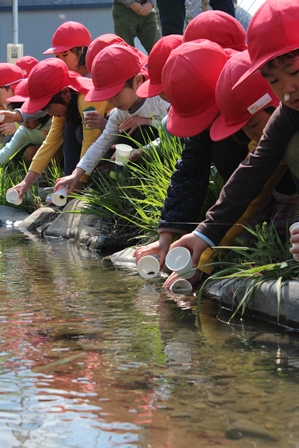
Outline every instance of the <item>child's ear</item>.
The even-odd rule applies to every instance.
[[[137,91],[137,89],[144,81],[143,75],[141,74],[137,74],[134,79],[135,88]]]
[[[70,93],[70,89],[68,87],[64,87],[60,92],[61,97],[65,99],[69,99],[71,95]]]

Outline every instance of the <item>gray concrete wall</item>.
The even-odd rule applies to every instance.
[[[72,20],[83,23],[88,29],[94,39],[101,34],[114,32],[111,7],[100,7],[78,8],[64,8],[44,10],[19,10],[18,17],[18,29],[19,43],[23,44],[24,48],[24,55],[30,55],[40,60],[44,59],[46,56],[41,53],[51,46],[51,40],[54,32],[63,22]],[[12,11],[6,11],[0,10],[0,62],[7,62],[7,43],[13,43],[13,25]]]

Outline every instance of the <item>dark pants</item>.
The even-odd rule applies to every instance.
[[[229,14],[234,17],[235,17],[235,11],[234,7],[233,0],[210,0],[209,3],[212,9],[215,10],[220,10],[225,12]]]
[[[83,137],[82,125],[77,126],[70,120],[65,124],[64,129],[64,140],[63,144],[64,162],[64,175],[70,175],[76,167],[76,166],[80,159]]]
[[[159,10],[160,16],[160,20],[162,28],[162,36],[173,34],[183,34],[184,30],[185,19],[186,13],[185,0],[157,0],[157,5]]]

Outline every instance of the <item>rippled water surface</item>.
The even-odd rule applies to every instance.
[[[200,321],[196,322],[195,307],[190,306],[196,297],[175,298],[161,290],[162,279],[144,281],[135,271],[113,266],[96,255],[65,241],[35,238],[11,229],[0,228],[0,342],[0,448],[134,448],[234,447],[238,448],[299,447],[299,335],[263,326],[256,322],[230,326],[217,319],[218,306],[210,300],[204,301],[201,308]]]

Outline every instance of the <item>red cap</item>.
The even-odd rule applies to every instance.
[[[131,47],[117,44],[114,44],[106,47],[98,53],[92,65],[92,69],[91,73],[94,86],[87,94],[85,98],[86,101],[101,101],[109,99],[118,94],[124,86],[125,82],[140,72],[141,68],[141,63],[135,51]]]
[[[16,65],[22,69],[23,73],[23,77],[27,78],[31,70],[39,61],[35,58],[31,56],[24,56],[22,57],[16,61]]]
[[[154,96],[161,94],[164,90],[161,79],[161,73],[166,61],[168,58],[172,50],[176,48],[181,44],[183,40],[183,36],[181,35],[172,34],[161,38],[154,44],[148,58],[148,70],[149,80],[145,81],[137,90],[137,95],[146,98]]]
[[[14,90],[14,96],[7,98],[7,101],[12,102],[24,102],[29,96],[28,89],[27,78],[19,82]]]
[[[247,51],[237,53],[228,60],[223,69],[219,77],[216,88],[216,103],[221,114],[213,123],[210,130],[210,135],[212,140],[216,141],[224,139],[234,134],[247,124],[250,119],[262,110],[271,105],[277,107],[279,103],[272,90],[269,83],[263,78],[260,72],[256,72],[236,88],[232,89],[234,85],[240,77],[247,71],[250,66],[250,58]]]
[[[179,137],[187,137],[197,135],[208,127],[216,117],[218,113],[218,109],[215,100],[215,89],[217,81],[221,71],[227,60],[227,56],[224,50],[217,44],[208,40],[199,40],[201,41],[187,42],[182,44],[172,51],[162,71],[162,81],[167,98],[171,105],[167,122],[167,129],[170,133]]]
[[[84,25],[78,22],[68,21],[59,26],[55,32],[52,39],[52,47],[42,53],[45,54],[52,54],[67,51],[75,47],[88,47],[92,40],[91,34]]]
[[[116,35],[111,33],[111,34],[107,33],[109,34],[104,34],[99,36],[91,42],[89,46],[88,47],[86,55],[86,67],[91,74],[91,70],[93,61],[99,52],[104,48],[113,44],[122,44],[126,42],[120,37]]]
[[[251,66],[247,72],[241,77],[237,84],[241,83],[249,76],[263,65],[272,59],[283,54],[299,49],[299,36],[298,32],[299,20],[299,15],[298,2],[293,0],[266,0],[260,7],[252,17],[249,23],[247,33],[248,49],[251,61]]]
[[[191,20],[185,30],[183,37],[184,42],[200,39],[207,39],[217,43],[223,48],[230,48],[235,50],[242,51],[247,48],[245,43],[246,35],[245,30],[238,20],[232,16],[220,10],[208,10],[198,15]]]
[[[86,66],[90,74],[92,69],[92,64],[95,58],[100,51],[104,48],[113,44],[118,44],[126,46],[132,48],[133,50],[138,56],[143,67],[147,66],[148,62],[148,56],[146,55],[136,48],[129,45],[120,37],[114,34],[109,34],[104,34],[98,37],[92,41],[88,48],[86,55]],[[146,71],[145,76],[148,75]]]
[[[16,83],[20,82],[24,77],[22,69],[14,64],[10,63],[0,63],[0,86],[7,86],[12,85],[13,89],[14,88],[16,87]]]
[[[28,90],[29,98],[27,98],[22,107],[22,111],[26,113],[33,113],[38,111],[47,105],[53,96],[60,92],[63,88],[68,87],[73,89],[78,92],[87,93],[92,86],[92,82],[90,79],[83,77],[76,73],[68,70],[67,65],[62,60],[55,58],[49,58],[38,63],[32,70],[28,78]]]

